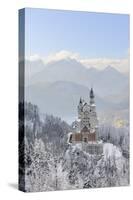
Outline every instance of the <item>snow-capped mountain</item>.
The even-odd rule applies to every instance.
[[[36,83],[39,81],[44,82],[67,81],[74,82],[81,85],[89,87],[93,85],[97,94],[102,97],[108,95],[112,95],[116,94],[123,89],[124,86],[128,84],[128,80],[127,76],[119,72],[111,66],[107,66],[104,70],[96,70],[98,69],[92,67],[88,68],[87,68],[82,64],[76,60],[74,59],[63,59],[61,60],[52,62],[47,64],[40,70],[40,66],[42,67],[42,65],[38,65],[37,63],[36,68],[38,68],[39,72],[35,73],[33,73],[33,75],[30,79],[30,83]],[[32,69],[33,62],[29,65],[25,65],[28,71],[28,68]],[[33,66],[34,70],[36,66]]]
[[[26,94],[26,100],[38,105],[41,111],[45,113],[52,113],[55,115],[63,117],[70,117],[75,116],[76,112],[76,106],[78,103],[80,96],[88,100],[90,87],[93,85],[95,91],[96,101],[98,111],[104,111],[114,110],[116,111],[128,109],[128,101],[129,97],[128,92],[128,86],[125,93],[125,88],[128,84],[128,78],[123,74],[119,72],[111,66],[106,67],[105,69],[100,71],[93,67],[87,68],[81,63],[74,59],[64,59],[52,62],[44,65],[42,61],[27,61],[25,67],[27,72],[26,82],[27,86],[25,90]]]

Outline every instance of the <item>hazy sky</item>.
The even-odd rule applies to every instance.
[[[52,53],[55,53],[64,50],[79,53],[81,57],[88,58],[97,58],[101,57],[108,58],[126,58],[129,47],[129,16],[120,14],[105,14],[84,12],[70,11],[61,11],[41,9],[31,9],[27,8],[26,11],[26,55],[32,55],[37,54],[42,56],[46,56]]]

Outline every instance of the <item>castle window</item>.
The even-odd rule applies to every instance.
[[[87,138],[84,138],[84,142],[87,142]]]

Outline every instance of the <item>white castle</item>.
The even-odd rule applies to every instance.
[[[92,88],[91,87],[90,94],[90,99],[89,103],[85,102],[81,97],[80,99],[78,107],[78,120],[74,121],[72,125],[73,129],[73,131],[69,136],[69,143],[72,144],[81,143],[84,151],[85,150],[87,151],[91,154],[102,154],[103,150],[103,146],[98,137],[98,122],[96,110],[96,106],[94,98],[95,98],[94,93]]]

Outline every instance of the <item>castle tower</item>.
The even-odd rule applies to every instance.
[[[94,95],[93,88],[91,88],[90,93],[90,105],[95,104],[94,98],[95,96]]]
[[[98,139],[98,121],[97,117],[96,108],[95,99],[94,101],[95,96],[94,93],[93,88],[91,88],[90,93],[90,110],[91,124],[93,129],[95,129],[96,135],[96,139]]]
[[[81,119],[82,114],[83,102],[80,96],[80,99],[78,107],[78,118]]]

